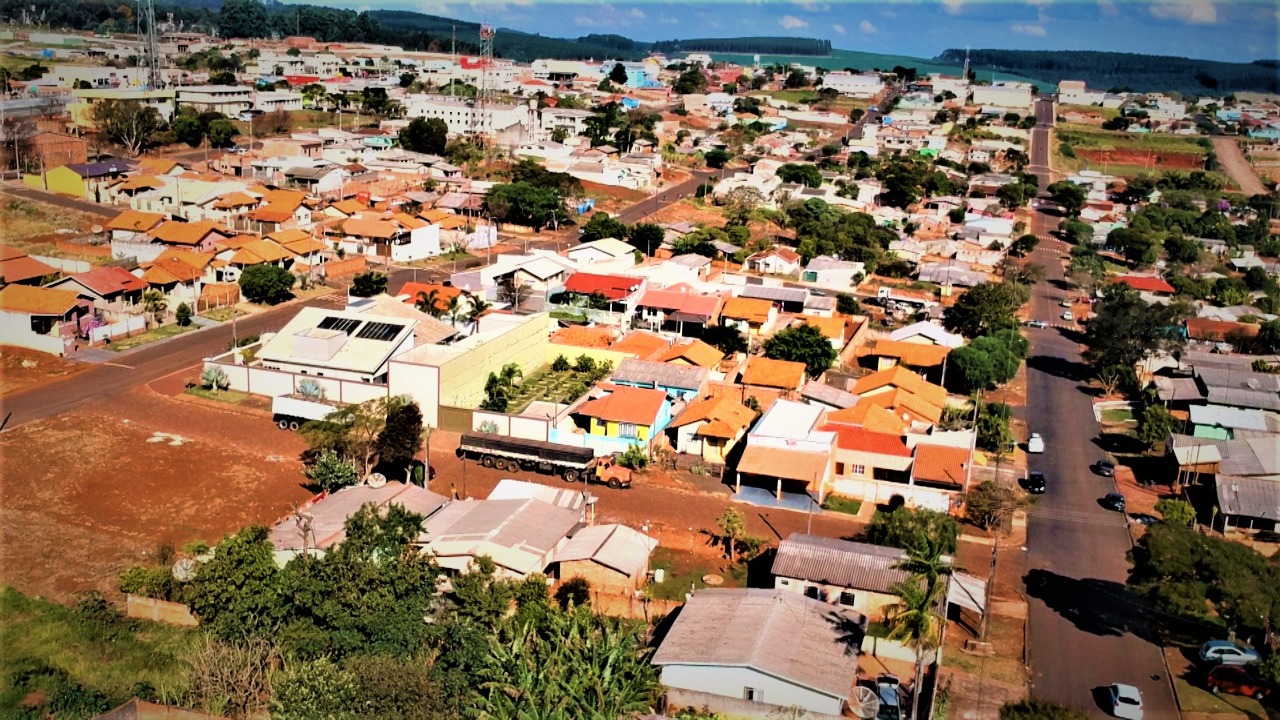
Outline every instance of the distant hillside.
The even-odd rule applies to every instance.
[[[972,66],[999,70],[1015,74],[1036,77],[1055,84],[1062,80],[1082,80],[1095,89],[1126,88],[1138,92],[1175,91],[1186,94],[1224,94],[1241,91],[1280,93],[1274,61],[1258,61],[1254,63],[1231,63],[1178,57],[1091,51],[1034,51],[982,49],[968,51]],[[950,49],[935,58],[938,62],[959,65],[964,62],[966,50]]]
[[[775,37],[744,37],[740,38],[709,38],[661,41],[653,43],[651,47],[654,52],[665,53],[713,52],[720,53],[771,54],[801,56],[829,56],[832,50],[831,41],[811,38]]]
[[[553,38],[499,27],[494,36],[494,55],[523,62],[527,62],[537,58],[575,59],[639,59],[645,55],[648,46],[617,35],[591,35],[577,39]],[[384,28],[400,31],[428,34],[438,40],[438,51],[448,52],[451,33],[456,32],[459,52],[473,52],[479,40],[479,24],[409,11],[375,10],[369,14]]]

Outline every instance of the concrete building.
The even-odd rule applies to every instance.
[[[182,86],[177,89],[177,103],[179,107],[188,107],[197,112],[219,112],[229,117],[234,117],[244,111],[252,109],[254,105],[251,89],[247,87],[207,85],[209,86]]]
[[[972,104],[983,107],[1026,114],[1031,111],[1033,100],[1033,87],[1026,83],[1002,83],[991,85],[977,85],[972,88]]]
[[[593,592],[623,595],[634,594],[647,582],[651,554],[658,544],[657,540],[629,527],[617,523],[582,528],[555,554],[556,576],[561,583],[577,576],[588,581]]]
[[[79,89],[71,91],[75,100],[66,107],[74,124],[83,130],[92,130],[96,129],[92,116],[92,108],[96,103],[106,100],[133,100],[149,107],[154,107],[166,122],[172,120],[176,109],[175,99],[177,93],[172,89],[149,90],[132,88],[116,89]]]
[[[470,135],[476,125],[484,132],[492,135],[504,144],[517,144],[525,140],[524,136],[532,122],[532,111],[528,105],[518,104],[494,103],[489,105],[479,118],[473,123],[476,112],[472,100],[440,95],[411,95],[406,100],[406,117],[411,118],[419,117],[440,119],[445,122],[450,135]]]
[[[885,90],[885,84],[878,73],[851,73],[847,71],[832,71],[825,74],[822,78],[822,87],[835,89],[839,94],[862,98],[871,98]]]

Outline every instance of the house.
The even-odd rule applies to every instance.
[[[808,380],[801,389],[800,397],[811,404],[822,406],[834,410],[851,407],[857,404],[858,400],[857,396],[844,390],[825,383],[814,380]]]
[[[859,378],[850,390],[861,398],[860,402],[867,402],[896,412],[901,416],[906,416],[914,423],[935,424],[941,419],[943,409],[946,405],[947,392],[943,387],[930,383],[904,367],[897,365],[890,368]]]
[[[564,291],[588,300],[593,298],[608,306],[599,309],[619,313],[628,318],[634,314],[636,304],[643,293],[646,286],[645,279],[622,275],[607,275],[585,272],[575,272],[564,281]]]
[[[798,533],[793,533],[779,543],[771,569],[776,589],[801,594],[809,598],[852,609],[872,619],[882,619],[885,607],[899,601],[892,588],[909,579],[910,573],[898,567],[907,556],[901,549],[865,543]]]
[[[668,349],[651,358],[659,362],[700,367],[712,372],[724,358],[724,353],[718,349],[698,339],[694,339],[687,342],[680,342],[670,345]]]
[[[68,290],[76,293],[79,297],[91,299],[96,309],[117,312],[127,312],[141,310],[143,292],[147,287],[147,282],[118,266],[107,266],[80,273],[76,273],[48,286],[55,289]]]
[[[441,254],[440,227],[403,213],[360,213],[347,219],[330,231],[336,236],[339,243],[348,253],[389,258],[393,261],[406,262],[423,259]]]
[[[744,264],[747,269],[754,270],[761,273],[779,275],[791,275],[796,273],[800,270],[801,256],[792,249],[784,247],[775,247],[768,250],[753,254],[746,258]]]
[[[738,297],[727,298],[720,313],[720,321],[722,325],[733,327],[749,337],[758,338],[771,334],[777,318],[777,309],[772,302],[762,299]]]
[[[264,342],[256,354],[263,367],[287,372],[381,384],[386,384],[391,359],[414,346],[414,332],[417,320],[345,310],[338,311],[315,307],[304,307],[279,331]]]
[[[179,247],[199,252],[214,252],[217,243],[233,237],[233,233],[214,221],[184,222],[170,220],[149,231],[148,235],[154,243],[172,247]],[[164,248],[159,246],[156,251],[157,256]]]
[[[1174,287],[1158,276],[1126,274],[1115,277],[1112,282],[1125,284],[1141,293],[1146,293],[1161,297],[1170,297],[1177,291]]]
[[[650,556],[658,544],[657,540],[629,527],[619,524],[605,524],[583,528],[577,531],[561,549],[557,551],[554,560],[556,568],[554,574],[561,583],[576,577],[585,579],[593,592],[620,595],[632,595],[648,582]]]
[[[0,334],[6,344],[62,356],[75,351],[76,319],[84,312],[76,292],[17,284],[10,284],[0,289]]]
[[[764,501],[800,510],[809,510],[815,498],[820,503],[829,489],[833,466],[834,433],[822,430],[819,425],[824,409],[804,403],[780,399],[771,405],[747,436],[746,445],[736,465],[735,492],[752,501]]]
[[[953,349],[964,344],[963,336],[946,331],[943,327],[935,323],[927,321],[920,321],[893,331],[889,335],[889,340],[896,341],[937,345]]]
[[[947,445],[922,443],[916,446],[911,469],[910,484],[938,488],[953,493],[967,492],[971,478],[972,451],[970,447],[956,447]]]
[[[1222,516],[1222,532],[1246,530],[1250,533],[1261,531],[1275,532],[1280,526],[1280,477],[1275,475],[1257,476],[1243,476],[1219,474],[1214,478],[1218,514]]]
[[[109,196],[109,186],[136,168],[133,164],[118,160],[89,163],[73,163],[46,170],[40,175],[23,175],[23,183],[30,187],[99,203]]]
[[[779,390],[786,396],[800,391],[806,380],[806,367],[804,363],[772,359],[761,356],[754,356],[747,359],[740,377],[741,384],[748,386],[761,387]]]
[[[726,395],[691,401],[669,426],[667,434],[677,452],[701,456],[707,463],[726,464],[729,455],[742,439],[758,413]]]
[[[630,358],[621,361],[610,377],[611,382],[617,385],[663,390],[673,401],[686,400],[700,396],[707,385],[708,371],[701,367]]]
[[[861,364],[877,371],[887,369],[899,364],[918,372],[925,372],[941,369],[951,349],[945,346],[886,339],[872,340],[856,350]]]
[[[611,351],[633,355],[637,358],[644,360],[654,359],[671,347],[671,342],[665,337],[649,332],[641,330],[634,330],[610,346]]]
[[[635,266],[637,249],[624,241],[614,238],[603,238],[595,241],[582,243],[567,250],[564,255],[583,269],[590,268],[593,272],[608,273],[623,272]]]
[[[632,445],[638,444],[647,448],[661,431],[665,429],[672,419],[672,404],[666,392],[662,390],[615,385],[612,389],[606,388],[608,394],[586,401],[573,411],[574,420],[588,436],[587,441],[595,448],[609,448],[609,452],[624,451]]]
[[[723,299],[719,294],[698,292],[687,285],[678,285],[659,290],[649,289],[642,295],[637,304],[638,322],[652,329],[670,332],[686,337],[697,337],[707,325],[714,324],[718,319]]]
[[[1255,324],[1196,317],[1187,319],[1185,324],[1188,339],[1198,341],[1215,343],[1224,342],[1232,344],[1235,348],[1240,349],[1248,347],[1259,334],[1260,326]]]
[[[269,530],[268,539],[274,548],[276,563],[282,567],[298,555],[323,556],[329,549],[338,545],[346,538],[345,526],[348,519],[367,505],[372,505],[380,514],[393,505],[428,518],[446,504],[448,499],[429,490],[409,483],[391,481],[377,487],[363,484],[347,487],[317,498],[280,520]]]
[[[522,579],[533,573],[543,573],[553,562],[557,552],[565,547],[570,537],[581,524],[581,511],[559,506],[537,499],[524,499],[472,499],[450,502],[436,512],[419,537],[419,544],[432,555],[441,568],[451,573],[463,573],[473,569],[476,558],[485,555],[494,561],[498,578]]]
[[[1253,437],[1268,434],[1280,434],[1280,415],[1275,412],[1210,404],[1190,406],[1190,424],[1194,429],[1192,434],[1196,437],[1224,440]]]
[[[843,260],[833,256],[816,256],[805,267],[801,280],[807,283],[811,283],[825,289],[841,291],[852,291],[866,275],[864,263]]]
[[[0,286],[8,284],[22,284],[39,286],[44,283],[46,279],[58,275],[59,271],[55,268],[41,261],[31,257],[24,251],[5,245],[0,245]]]
[[[843,717],[855,684],[864,616],[783,589],[700,589],[688,599],[651,659],[660,669],[669,707],[701,707],[735,717],[776,717],[792,708],[826,717]]]
[[[150,213],[133,210],[125,210],[111,220],[105,225],[105,229],[109,232],[113,243],[113,256],[117,256],[114,250],[115,241],[136,241],[149,242],[147,235],[167,220],[164,214],[158,213]]]
[[[218,280],[217,270],[213,265],[213,254],[175,248],[171,248],[163,251],[152,260],[144,265],[141,277],[148,287],[164,293],[170,304],[174,306],[183,302],[194,303],[202,294],[206,279]]]
[[[885,409],[867,405],[860,414],[852,412],[832,413],[820,429],[835,433],[833,492],[844,496],[858,498],[865,502],[888,503],[895,495],[906,498],[907,492],[903,486],[909,485],[913,453],[904,440],[908,425],[904,420]]]

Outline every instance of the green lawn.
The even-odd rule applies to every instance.
[[[1203,155],[1207,154],[1210,149],[1201,145],[1198,137],[1179,136],[1161,133],[1138,134],[1121,131],[1108,131],[1086,124],[1062,123],[1057,125],[1055,135],[1062,142],[1066,142],[1078,149],[1122,149]]]
[[[219,322],[226,322],[230,320],[234,317],[240,317],[247,314],[233,307],[222,307],[212,309],[200,314],[204,317]]]
[[[1107,108],[1091,105],[1062,104],[1058,106],[1057,111],[1058,116],[1072,111],[1084,113],[1091,112],[1097,112],[1105,119],[1109,119],[1120,116],[1121,112],[1118,108]]]
[[[110,349],[116,352],[121,352],[133,349],[142,345],[165,339],[197,329],[196,325],[189,325],[185,327],[180,326],[174,323],[157,327],[135,336],[112,341]]]
[[[192,653],[200,641],[199,631],[153,623],[120,619],[113,623],[105,623],[86,617],[67,607],[23,595],[12,588],[0,588],[0,686],[7,686],[10,670],[20,658],[40,660],[66,671],[79,683],[106,693],[112,701],[124,702],[137,682],[148,682],[160,692],[172,692],[184,686],[184,658]],[[0,717],[15,717],[17,712],[11,697],[0,694]]]
[[[1214,695],[1204,688],[1193,684],[1182,678],[1176,678],[1174,683],[1179,705],[1184,713],[1224,714],[1224,718],[1246,717],[1251,718],[1280,718],[1280,711],[1265,707],[1257,701],[1243,696],[1226,694]]]
[[[1117,408],[1115,409],[1106,409],[1101,412],[1101,417],[1104,422],[1113,423],[1120,423],[1134,420],[1132,411],[1127,408]]]
[[[201,398],[234,404],[242,403],[251,396],[247,393],[231,390],[221,390],[216,393],[199,385],[186,389],[187,394]]]
[[[824,510],[852,515],[858,515],[862,504],[861,500],[834,495],[830,495],[826,499],[822,506]]]
[[[702,557],[686,553],[679,553],[665,547],[659,547],[654,552],[651,562],[651,568],[664,570],[664,581],[652,586],[653,598],[668,600],[683,600],[686,593],[707,587],[702,578],[709,574],[721,575],[724,581],[719,587],[739,587],[745,583],[745,565],[735,566],[728,574],[721,574],[718,568],[705,561]]]

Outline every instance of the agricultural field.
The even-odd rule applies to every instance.
[[[1078,112],[1082,113],[1095,112],[1099,113],[1104,119],[1111,119],[1120,116],[1121,112],[1118,108],[1107,108],[1095,105],[1062,104],[1057,106],[1057,114],[1062,115],[1068,112]]]
[[[1061,123],[1056,128],[1056,136],[1060,142],[1067,143],[1077,149],[1126,150],[1172,154],[1184,154],[1202,157],[1209,152],[1208,139],[1195,136],[1179,136],[1159,133],[1143,134],[1104,130],[1087,124]]]

